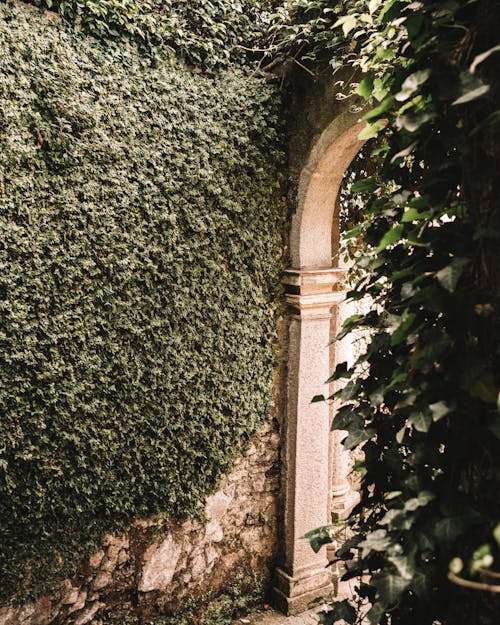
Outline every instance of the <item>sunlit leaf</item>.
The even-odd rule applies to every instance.
[[[483,83],[479,78],[468,71],[465,71],[460,74],[460,96],[452,102],[452,105],[458,105],[467,103],[477,99],[489,92],[490,86]]]
[[[383,250],[389,246],[394,244],[400,241],[404,228],[402,225],[398,224],[390,230],[384,234],[377,247],[377,253]]]
[[[469,69],[470,73],[474,73],[477,67],[492,54],[496,52],[500,52],[500,45],[497,45],[476,56]]]
[[[431,73],[431,69],[423,69],[425,70],[420,70],[409,75],[403,82],[400,92],[395,95],[395,100],[402,102],[407,100],[415,94],[428,79]]]
[[[455,291],[455,288],[466,266],[470,263],[470,259],[456,257],[445,267],[436,274],[436,278],[445,289],[452,293]]]

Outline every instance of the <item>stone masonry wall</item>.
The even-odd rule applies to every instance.
[[[159,517],[136,521],[123,535],[105,536],[101,550],[91,556],[74,578],[65,580],[60,593],[40,598],[37,602],[19,607],[7,606],[0,608],[0,625],[98,625],[115,622],[120,623],[124,615],[135,613],[146,619],[177,610],[184,598],[200,597],[223,588],[236,572],[254,571],[265,578],[270,574],[276,555],[279,501],[279,438],[276,422],[272,419],[255,439],[244,457],[237,461],[231,474],[224,478],[219,490],[206,501],[206,522],[188,520],[181,524]]]

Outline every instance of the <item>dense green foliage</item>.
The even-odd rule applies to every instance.
[[[264,580],[261,573],[246,569],[233,574],[231,579],[227,580],[223,592],[217,595],[213,592],[201,597],[191,598],[179,604],[174,615],[164,616],[160,618],[145,622],[143,618],[131,616],[119,621],[119,625],[231,625],[240,617],[262,606],[264,591]],[[108,621],[104,618],[103,625],[109,625]],[[111,623],[116,623],[116,619],[112,619]]]
[[[350,65],[363,80],[350,88],[373,103],[363,138],[378,137],[374,152],[381,161],[379,173],[352,186],[350,191],[363,193],[366,220],[349,235],[361,235],[364,248],[356,258],[357,267],[366,270],[350,296],[356,299],[369,295],[374,303],[369,313],[346,320],[344,333],[366,327],[372,334],[370,346],[350,370],[345,363],[338,366],[333,379],[348,378],[345,387],[336,394],[344,403],[334,420],[334,428],[349,431],[344,443],[349,450],[364,442],[365,464],[361,503],[351,517],[353,536],[337,553],[347,567],[346,578],[359,578],[356,599],[339,603],[322,616],[322,623],[361,623],[365,615],[371,625],[493,624],[498,622],[498,596],[451,584],[447,568],[454,557],[450,579],[466,581],[481,573],[488,581],[490,567],[500,571],[499,523],[500,453],[500,233],[499,34],[500,4],[494,0],[411,1],[405,0],[288,2],[290,24],[276,24],[272,52],[295,56],[301,45],[308,43],[306,58],[323,59],[330,46],[338,52],[333,64]],[[324,529],[313,536],[315,546],[329,537]],[[463,562],[472,563],[460,571]]]
[[[275,90],[235,70],[210,79],[164,62],[155,68],[123,44],[117,61],[113,50],[83,36],[65,32],[56,20],[47,20],[23,7],[2,5],[0,12],[0,329],[0,455],[0,595],[3,600],[22,587],[28,592],[60,574],[67,574],[105,532],[122,527],[135,517],[159,511],[181,518],[194,512],[269,413],[270,389],[275,361],[276,308],[283,222],[280,182],[283,165],[277,111],[280,102]]]
[[[270,3],[251,0],[198,0],[194,3],[183,0],[25,0],[32,4],[58,12],[68,24],[109,42],[123,40],[135,41],[144,53],[155,53],[169,49],[192,64],[207,68],[226,63],[231,60],[244,61],[253,41],[264,33],[266,26],[266,6]]]

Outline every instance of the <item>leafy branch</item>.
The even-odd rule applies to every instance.
[[[352,236],[362,233],[362,246],[350,246],[358,273],[350,297],[356,300],[367,298],[374,303],[369,312],[348,319],[339,337],[362,328],[372,336],[366,351],[351,368],[342,362],[335,375],[351,378],[333,397],[343,404],[335,417],[333,429],[348,430],[343,444],[350,450],[362,443],[365,456],[361,502],[350,519],[353,536],[337,553],[347,569],[343,579],[360,579],[354,599],[334,604],[322,617],[324,623],[354,623],[365,617],[370,624],[495,623],[495,604],[471,602],[447,578],[449,561],[458,552],[464,558],[472,557],[473,545],[481,544],[500,518],[496,494],[500,485],[500,419],[498,401],[500,385],[500,219],[498,170],[500,166],[497,56],[499,5],[489,0],[462,0],[451,2],[411,2],[407,0],[330,2],[326,1],[284,3],[291,25],[279,25],[278,53],[284,56],[304,44],[303,60],[313,59],[318,67],[328,58],[332,67],[351,67],[358,78],[349,89],[372,104],[363,138],[373,140],[372,156],[380,161],[377,172],[352,186],[364,210]],[[491,555],[498,565],[500,557],[496,546]]]

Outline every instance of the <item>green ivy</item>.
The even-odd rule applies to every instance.
[[[256,39],[261,37],[267,26],[267,6],[270,2],[250,0],[198,0],[194,3],[183,0],[24,0],[32,4],[57,12],[67,24],[106,41],[128,40],[137,43],[142,51],[153,55],[170,50],[190,63],[207,69],[233,61],[244,63]]]
[[[248,570],[235,572],[230,580],[226,581],[223,592],[218,594],[210,592],[201,597],[188,599],[177,606],[173,615],[168,615],[150,622],[144,623],[143,619],[136,617],[130,617],[119,623],[119,625],[194,625],[233,625],[241,617],[263,606],[265,580],[260,572]],[[111,621],[104,620],[104,625],[117,622],[111,617]]]
[[[353,598],[335,604],[319,620],[327,625],[341,622],[376,625],[492,625],[498,622],[498,595],[470,590],[449,582],[449,563],[458,561],[460,575],[473,579],[481,568],[488,581],[488,568],[500,571],[499,505],[500,473],[500,185],[499,36],[500,4],[495,0],[412,1],[408,0],[289,1],[276,15],[269,53],[283,59],[291,57],[319,72],[325,69],[321,62],[330,58],[332,67],[348,66],[358,82],[348,85],[348,93],[371,101],[362,138],[376,141],[371,153],[380,163],[377,173],[352,185],[349,191],[361,194],[365,219],[355,227],[362,237],[361,250],[354,259],[357,270],[364,270],[350,295],[355,301],[368,295],[374,303],[369,312],[348,319],[339,338],[355,329],[365,329],[372,335],[369,347],[352,367],[341,363],[331,379],[347,378],[347,385],[335,395],[343,404],[335,418],[333,428],[349,432],[343,443],[349,450],[364,442],[364,473],[361,504],[351,514],[352,537],[336,554],[346,567],[345,579],[358,580]],[[324,528],[310,535],[314,548],[331,539]],[[471,562],[470,569],[461,572],[461,561]]]
[[[123,43],[118,61],[113,49],[61,28],[59,22],[18,5],[0,6],[0,404],[0,597],[4,600],[17,592],[19,601],[48,587],[48,581],[73,573],[80,559],[94,549],[103,533],[118,530],[139,516],[162,512],[180,519],[201,511],[202,503],[268,415],[276,356],[274,350],[282,250],[283,212],[280,185],[283,171],[282,132],[278,118],[280,99],[275,89],[234,69],[210,79],[164,61],[155,68]]]

